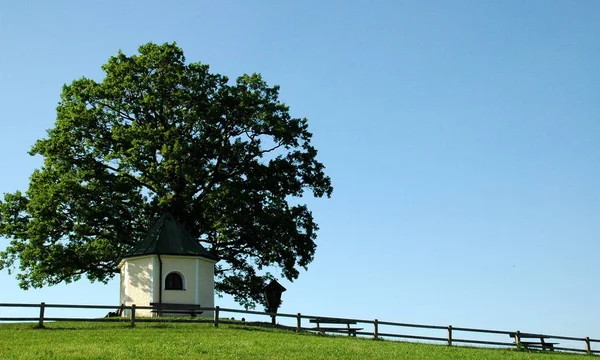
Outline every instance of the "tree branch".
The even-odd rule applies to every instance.
[[[228,271],[235,270],[233,269],[235,268],[231,267],[226,269],[221,269],[215,270],[215,274],[219,274],[224,273]]]
[[[268,153],[277,149],[283,146],[283,143],[279,142],[278,145],[275,146],[269,149],[259,151],[260,156],[261,155],[267,153]]]
[[[115,107],[108,104],[102,102],[98,102],[98,104],[111,110],[119,114],[120,117],[124,120],[133,122],[137,120],[128,114],[119,109],[116,109]]]
[[[107,164],[101,162],[95,159],[92,160],[98,165],[106,169],[112,170],[113,171],[118,174],[126,177],[132,180],[138,184],[145,187],[149,190],[150,190],[156,194],[158,194],[158,192],[154,187],[147,183],[142,181],[136,177],[128,173],[124,172],[120,172],[118,169],[111,166]]]

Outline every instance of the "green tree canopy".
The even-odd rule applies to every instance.
[[[279,86],[269,87],[259,74],[240,76],[233,85],[225,76],[209,72],[209,66],[199,63],[186,63],[182,49],[173,44],[158,45],[150,43],[140,47],[138,55],[128,56],[120,52],[101,67],[106,75],[100,83],[84,77],[63,87],[55,124],[45,139],[37,140],[29,154],[44,156],[43,166],[33,172],[27,192],[6,193],[0,204],[0,234],[11,241],[0,255],[0,269],[19,270],[17,276],[23,289],[74,281],[86,276],[89,280],[105,282],[115,276],[119,259],[130,250],[161,213],[169,211],[208,249],[222,259],[216,266],[216,292],[232,294],[241,305],[250,306],[262,301],[260,291],[270,274],[263,268],[274,269],[291,282],[298,277],[300,268],[306,268],[314,257],[317,226],[307,206],[294,204],[307,190],[317,197],[330,196],[333,189],[322,164],[316,160],[317,150],[312,146],[306,118],[291,118],[287,106],[278,100]]]

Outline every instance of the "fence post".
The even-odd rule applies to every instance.
[[[42,328],[44,327],[44,322],[45,306],[45,302],[41,302],[40,306],[39,323],[39,327]]]
[[[136,309],[136,305],[134,304],[132,304],[131,309],[131,316],[130,321],[131,327],[135,327],[135,321]]]
[[[447,341],[449,346],[453,345],[452,344],[452,325],[449,325],[448,328],[448,334]]]
[[[216,306],[214,312],[214,326],[217,327],[219,326],[219,306]]]
[[[515,333],[515,342],[517,347],[520,347],[521,346],[520,337],[520,331],[517,330]]]
[[[379,336],[378,325],[378,319],[375,319],[374,322],[374,339],[377,340]]]
[[[592,354],[591,346],[590,342],[590,338],[589,337],[585,337],[587,338],[584,338],[586,350],[587,354]]]
[[[298,332],[302,331],[301,330],[301,313],[297,313],[296,326]]]

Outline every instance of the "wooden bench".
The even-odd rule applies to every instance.
[[[124,305],[123,303],[117,310],[113,312],[109,312],[105,317],[105,318],[116,317],[121,317],[123,313],[123,309]]]
[[[510,337],[515,339],[515,343],[529,349],[538,349],[554,351],[554,345],[559,344],[556,342],[549,342],[545,340],[552,337],[540,334],[522,333],[515,333],[517,332],[508,334]],[[521,341],[521,339],[539,339],[539,341]]]
[[[308,321],[311,323],[316,323],[316,327],[312,329],[316,329],[319,333],[323,333],[327,331],[338,332],[347,332],[349,336],[356,337],[356,332],[364,329],[362,328],[350,327],[358,322],[344,319],[328,318],[315,318]],[[322,327],[321,324],[346,324],[346,327]]]
[[[193,317],[203,313],[204,312],[200,310],[202,305],[194,304],[189,304],[167,303],[149,303],[154,308],[150,311],[153,313],[157,313],[159,317],[165,313],[188,314]]]

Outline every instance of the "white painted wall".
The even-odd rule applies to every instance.
[[[200,258],[196,260],[199,270],[200,275],[198,279],[198,286],[200,290],[198,295],[199,299],[199,302],[202,306],[213,307],[215,306],[214,299],[214,268],[215,262],[207,259]],[[213,315],[212,311],[204,313],[203,316],[212,317]]]
[[[176,256],[172,256],[162,255],[163,269],[163,286],[162,301],[165,303],[174,303],[197,304],[195,297],[197,287],[196,276],[196,257]],[[165,280],[167,275],[172,272],[176,272],[180,274],[183,280],[184,290],[168,290],[164,288]]]
[[[125,259],[121,264],[121,272],[122,294],[121,303],[129,306],[133,304],[140,306],[147,306],[154,301],[153,290],[155,277],[153,276],[154,270],[152,256],[144,256]],[[136,315],[143,316],[151,316],[151,310],[136,310]],[[130,316],[130,310],[125,310],[123,316]]]
[[[125,279],[124,273],[124,269],[122,268],[121,264],[119,264],[120,276],[120,291],[119,304],[124,304],[125,302],[125,289],[124,285],[125,283],[124,279]]]
[[[162,303],[169,303],[196,304],[203,306],[214,307],[214,267],[215,261],[203,258],[186,256],[162,255],[159,260],[157,254],[137,257],[124,259],[119,265],[121,272],[121,303],[128,305],[135,304],[139,306],[147,306],[152,302],[159,302],[161,289],[159,284],[162,284]],[[165,284],[166,276],[171,272],[176,272],[182,276],[184,286],[184,290],[165,290]],[[136,316],[155,316],[150,310],[136,310]],[[213,311],[206,311],[200,316],[205,317],[213,317]],[[160,280],[160,259],[162,263],[162,283]],[[123,316],[130,316],[130,311],[125,311]]]
[[[214,307],[214,266],[215,262],[207,259],[187,256],[178,256],[164,255],[161,256],[163,264],[163,292],[162,301],[166,303],[176,303],[197,304],[203,306],[210,307]],[[166,277],[169,273],[174,271],[178,273],[182,276],[185,290],[168,290],[164,289],[164,285]],[[213,311],[206,311],[200,316],[205,317],[213,317]]]

